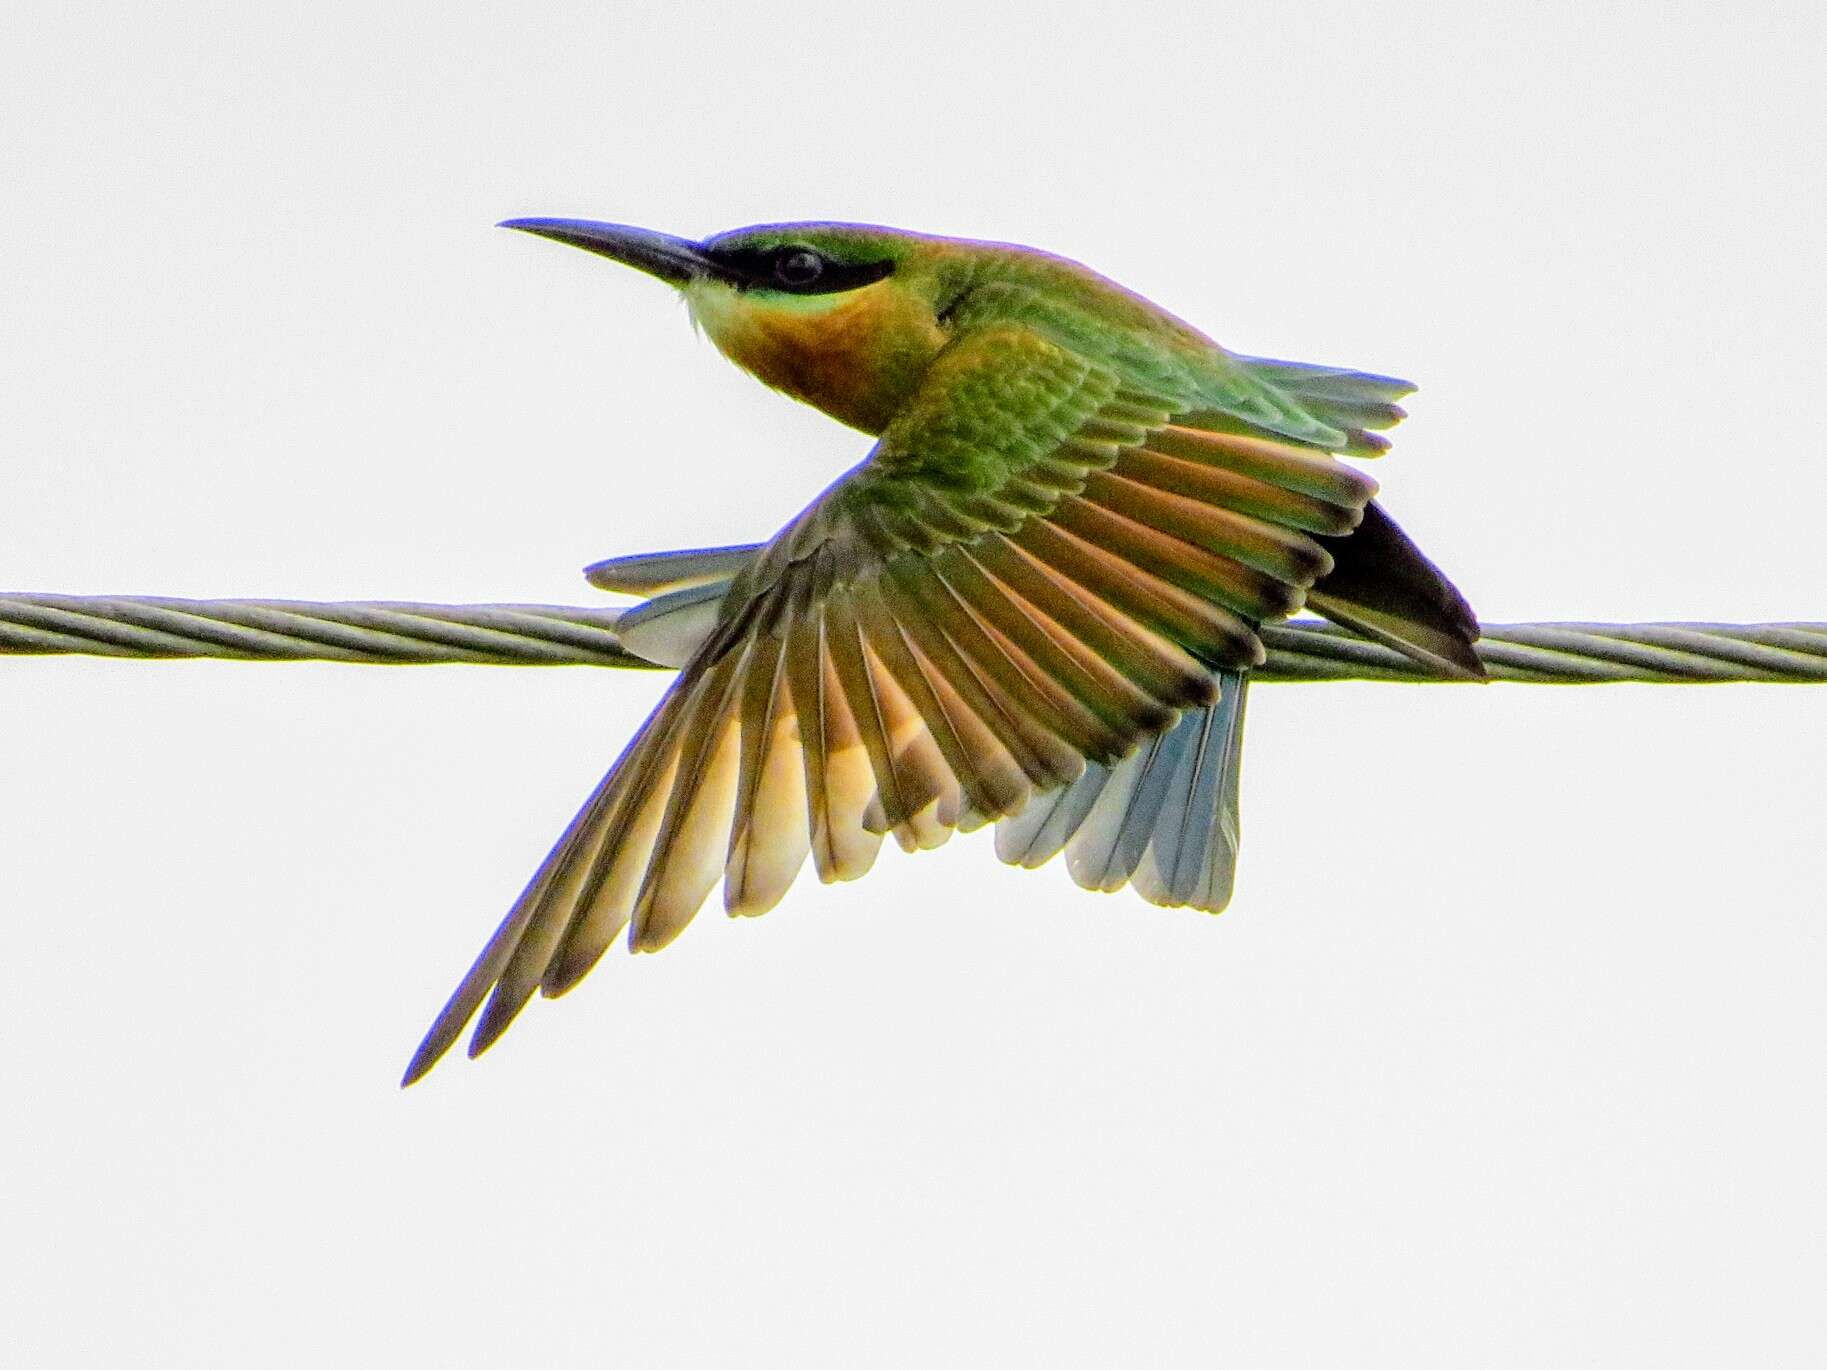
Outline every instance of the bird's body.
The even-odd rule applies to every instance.
[[[1375,484],[1334,455],[1376,456],[1410,386],[1385,376],[1233,355],[1176,317],[1076,263],[1023,248],[836,223],[769,225],[694,243],[615,225],[531,219],[510,224],[627,262],[675,284],[715,346],[762,381],[878,438],[873,450],[765,546],[634,560],[592,568],[597,583],[659,596],[625,620],[631,649],[682,668],[678,679],[543,865],[434,1025],[406,1077],[428,1070],[486,998],[471,1054],[493,1042],[535,990],[558,994],[577,982],[625,926],[634,949],[657,950],[680,932],[721,877],[731,913],[762,913],[781,897],[809,855],[823,880],[861,876],[888,831],[909,848],[936,846],[954,831],[996,821],[1003,859],[1034,866],[1063,850],[1078,883],[1105,890],[1133,881],[1154,902],[1223,908],[1236,855],[1237,765],[1247,670],[1264,658],[1255,625],[1307,605],[1449,673],[1478,676],[1475,620],[1463,600],[1374,503]]]

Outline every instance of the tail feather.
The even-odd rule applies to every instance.
[[[1066,847],[1068,870],[1075,883],[1087,890],[1110,892],[1122,888],[1134,872],[1151,840],[1168,788],[1187,744],[1186,734],[1178,726],[1143,743],[1136,754],[1115,769],[1098,800]]]
[[[1027,810],[997,824],[996,851],[1003,861],[1032,870],[1064,851],[1074,881],[1087,889],[1113,891],[1129,884],[1152,903],[1221,912],[1230,899],[1239,841],[1239,768],[1247,673],[1225,671],[1219,675],[1219,697],[1212,706],[1186,710],[1177,724],[1112,767],[1090,765],[1076,783],[1035,797]]]
[[[1111,777],[1111,768],[1092,762],[1072,785],[1036,796],[1020,814],[998,822],[995,829],[995,847],[998,857],[1006,863],[1029,869],[1038,868],[1062,851],[1089,814]]]
[[[1247,675],[1226,675],[1218,704],[1181,724],[1195,734],[1157,822],[1155,836],[1132,880],[1138,892],[1152,903],[1170,907],[1190,905],[1212,912],[1222,911],[1230,899],[1240,840],[1239,783]]]

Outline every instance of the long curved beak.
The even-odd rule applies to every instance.
[[[561,242],[619,261],[678,287],[720,273],[701,245],[690,240],[632,226],[591,221],[544,217],[512,219],[496,225]]]

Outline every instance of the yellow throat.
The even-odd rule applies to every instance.
[[[795,295],[758,290],[740,291],[714,281],[693,282],[683,290],[694,319],[725,356],[766,384],[815,407],[846,424],[872,434],[880,432],[906,400],[947,337],[926,303],[888,279],[858,290],[833,294]]]

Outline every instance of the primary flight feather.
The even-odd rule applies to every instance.
[[[741,229],[700,243],[621,225],[534,218],[506,224],[636,266],[681,290],[698,325],[727,357],[769,385],[877,438],[869,453],[766,544],[602,562],[591,579],[610,588],[658,595],[620,625],[629,648],[681,672],[554,848],[434,1023],[405,1075],[411,1084],[440,1058],[480,1008],[470,1055],[492,1044],[534,993],[563,994],[625,930],[632,950],[658,950],[679,934],[720,880],[731,914],[760,914],[778,902],[808,859],[826,882],[864,875],[889,832],[907,849],[936,847],[954,832],[996,822],[998,855],[1031,868],[1064,851],[1075,881],[1105,891],[1131,882],[1152,902],[1218,911],[1229,900],[1238,839],[1238,763],[1248,670],[1265,659],[1256,625],[1306,606],[1451,675],[1479,677],[1476,619],[1462,597],[1373,501],[1377,485],[1338,457],[1380,455],[1409,384],[1385,376],[1232,354],[1172,315],[1078,264],[1031,249],[848,224],[796,223]]]

